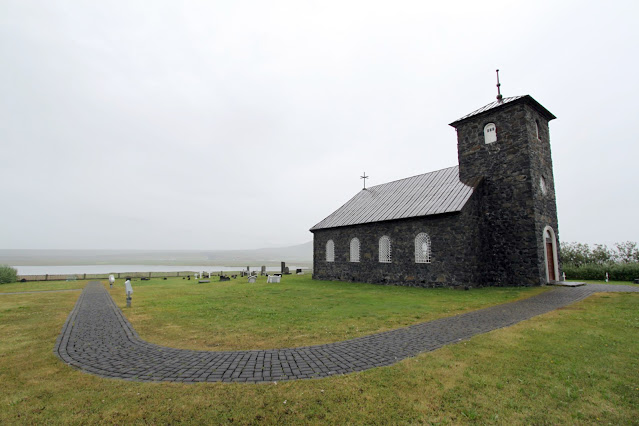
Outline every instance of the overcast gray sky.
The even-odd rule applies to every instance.
[[[550,126],[561,240],[587,242],[639,241],[639,181],[638,109],[639,2],[633,1],[345,1],[119,1],[107,2],[3,0],[0,4],[0,248],[231,249],[293,245],[311,240],[308,229],[350,199],[363,186],[359,177],[365,170],[373,185],[457,165],[456,134],[447,124],[495,99],[495,68],[500,68],[503,96],[530,94],[558,117]]]

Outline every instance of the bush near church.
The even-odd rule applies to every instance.
[[[0,265],[0,284],[11,283],[16,282],[17,280],[17,270],[14,268],[7,265]]]
[[[571,242],[561,244],[561,254],[563,262],[563,269],[568,279],[601,280],[605,279],[605,274],[609,273],[609,279],[613,281],[632,281],[639,278],[639,248],[636,242],[627,241],[622,243],[615,243],[614,247],[610,248],[605,245],[597,244],[592,248],[587,244]]]

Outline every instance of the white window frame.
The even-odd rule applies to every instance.
[[[497,141],[496,124],[491,122],[492,123],[487,123],[484,127],[484,140],[485,144],[493,143]]]
[[[352,262],[356,263],[360,262],[360,243],[359,238],[355,237],[351,239],[350,246],[350,262]]]
[[[548,192],[547,183],[544,177],[542,176],[541,175],[539,182],[540,188],[543,196],[547,195]]]
[[[379,263],[392,263],[391,246],[391,241],[390,237],[385,235],[379,239]]]
[[[431,239],[427,233],[422,232],[417,235],[415,239],[415,263],[431,263]],[[424,253],[423,246],[426,243],[426,250]]]
[[[333,239],[329,239],[326,244],[326,262],[334,262],[335,256],[335,247]]]

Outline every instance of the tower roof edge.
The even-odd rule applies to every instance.
[[[451,126],[456,128],[460,124],[471,118],[475,118],[488,112],[508,105],[520,103],[527,103],[536,110],[549,121],[555,119],[556,117],[542,105],[529,95],[519,95],[521,96],[508,97],[488,104],[472,112],[449,124]]]

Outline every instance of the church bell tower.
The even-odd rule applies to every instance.
[[[449,124],[457,130],[458,141],[459,177],[462,182],[477,187],[479,234],[481,245],[480,262],[484,266],[480,275],[484,285],[541,285],[560,279],[560,267],[557,213],[548,123],[556,117],[529,95],[503,98],[499,90],[497,100]]]

